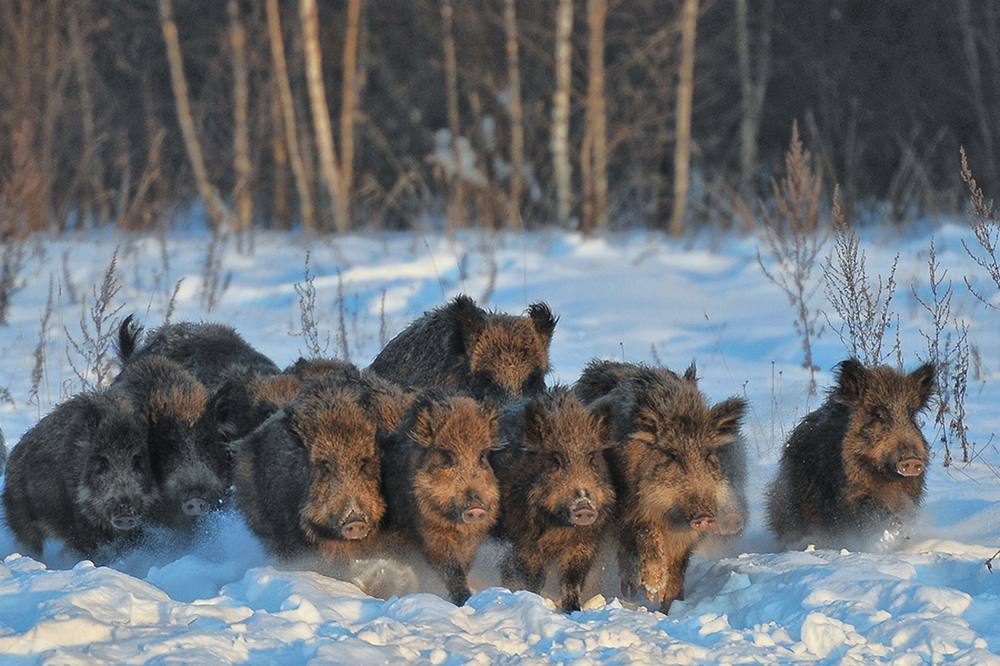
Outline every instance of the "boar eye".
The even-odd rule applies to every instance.
[[[134,454],[132,460],[132,466],[134,470],[139,471],[143,468],[142,461],[142,457],[138,454]]]
[[[887,412],[884,408],[880,407],[876,407],[871,410],[871,417],[873,422],[880,423],[884,423],[888,420],[888,416]]]
[[[377,467],[374,460],[371,458],[365,458],[361,460],[361,473],[368,478],[375,478],[377,475]]]
[[[596,469],[600,466],[601,456],[600,452],[590,452],[588,459],[589,466]]]
[[[109,471],[110,467],[110,461],[107,457],[102,455],[98,458],[97,463],[97,473],[103,473]]]
[[[328,477],[332,475],[332,468],[331,464],[327,461],[318,461],[316,464],[316,469],[319,475],[323,477]]]
[[[479,464],[481,468],[486,469],[490,468],[490,465],[487,452],[483,451],[480,455],[479,460]]]
[[[550,462],[555,468],[559,469],[563,469],[565,466],[565,460],[561,453],[554,452],[549,455]]]
[[[456,462],[454,455],[448,451],[440,451],[440,466],[444,468],[451,468],[455,466]]]

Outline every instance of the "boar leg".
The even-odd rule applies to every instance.
[[[583,585],[592,565],[596,549],[590,548],[577,548],[570,551],[560,559],[560,574],[562,595],[561,606],[565,612],[580,610],[580,602]]]
[[[624,527],[620,533],[617,556],[617,561],[621,583],[621,593],[624,598],[632,598],[637,594],[640,583],[640,562],[637,545],[637,533],[640,528],[634,528]]]
[[[442,563],[437,567],[446,584],[450,600],[457,606],[463,606],[472,594],[467,582],[467,571],[457,560],[450,560]]]

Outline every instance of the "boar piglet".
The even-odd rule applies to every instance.
[[[376,444],[376,424],[361,402],[361,395],[356,389],[329,383],[311,384],[300,399],[277,412],[238,444],[236,455],[235,486],[236,503],[250,527],[264,542],[269,551],[285,558],[317,550],[330,562],[343,563],[366,552],[370,548],[385,513],[385,503],[380,492],[380,452]]]
[[[488,401],[498,405],[520,398],[540,394],[545,388],[544,376],[548,371],[548,349],[558,319],[544,302],[530,305],[526,317],[484,311],[469,296],[460,295],[446,305],[424,314],[390,341],[374,360],[369,369],[376,374],[409,387],[437,387],[469,394],[481,401]]]
[[[162,525],[192,529],[198,517],[218,506],[228,485],[225,478],[229,454],[221,448],[209,449],[199,436],[198,423],[202,419],[208,399],[204,387],[191,373],[166,357],[147,355],[126,364],[112,385],[126,394],[146,421],[148,442],[153,470],[162,493],[153,519]]]
[[[498,537],[511,542],[512,547],[501,563],[501,583],[514,590],[521,586],[538,593],[544,584],[546,568],[552,560],[557,560],[561,587],[561,606],[565,612],[579,610],[583,585],[592,565],[600,538],[614,507],[615,496],[604,454],[612,442],[609,418],[591,414],[568,388],[558,385],[544,395],[503,408],[500,413],[500,446],[490,453],[490,460],[499,481],[502,511],[495,531]]]
[[[77,394],[59,405],[26,433],[12,451],[8,460],[3,498],[7,522],[15,536],[34,555],[40,555],[46,538],[59,539],[92,559],[99,547],[126,545],[136,541],[141,525],[158,499],[159,491],[152,472],[144,422],[121,393],[113,389]]]
[[[673,599],[683,598],[684,575],[692,550],[710,530],[716,529],[721,511],[737,505],[720,453],[727,447],[743,445],[738,431],[745,411],[745,401],[733,397],[711,406],[696,386],[693,367],[682,377],[666,369],[599,361],[587,365],[576,390],[583,399],[605,392],[589,406],[594,414],[606,414],[613,422],[615,441],[608,454],[619,510],[615,525],[618,537],[618,564],[624,596],[632,596],[642,584],[650,601],[659,598],[661,612],[668,612]]]
[[[497,519],[499,496],[498,486],[487,456],[497,437],[497,418],[494,408],[480,405],[468,397],[456,397],[432,390],[423,393],[417,398],[399,427],[380,441],[384,451],[383,466],[383,483],[388,504],[387,530],[416,545],[445,581],[450,599],[457,605],[463,605],[471,594],[467,581],[468,572],[478,547]]]
[[[262,375],[276,374],[281,371],[272,360],[254,348],[231,327],[225,324],[206,322],[182,322],[166,324],[152,331],[141,341],[143,329],[130,314],[119,327],[118,351],[123,365],[150,356],[165,356],[190,372],[210,391],[219,385],[223,373],[230,365],[241,364]]]
[[[824,404],[806,416],[793,431],[783,451],[776,477],[767,493],[768,524],[784,545],[808,536],[830,539],[833,546],[847,538],[877,536],[887,529],[895,530],[916,510],[922,498],[929,455],[928,445],[916,423],[916,415],[926,408],[934,388],[935,374],[933,366],[926,363],[907,375],[887,366],[866,367],[853,357],[837,365],[836,382]]]

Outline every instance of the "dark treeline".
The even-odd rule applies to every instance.
[[[226,0],[5,0],[0,5],[0,217],[6,238],[33,230],[115,225],[136,229],[156,227],[180,207],[200,202],[218,228],[407,228],[422,214],[440,215],[451,226],[555,223],[589,228],[638,224],[668,229],[676,190],[677,147],[687,143],[677,100],[684,84],[682,46],[684,7],[697,7],[690,142],[691,182],[685,224],[749,224],[755,200],[769,196],[772,177],[780,175],[794,122],[829,186],[839,183],[846,212],[875,207],[894,222],[963,206],[958,150],[962,145],[984,190],[1000,192],[1000,136],[1000,1],[740,0]],[[560,114],[560,65],[569,75],[568,111]],[[309,78],[310,52],[320,56],[321,77]],[[569,35],[570,51],[556,49],[562,35]]]

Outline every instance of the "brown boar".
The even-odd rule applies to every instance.
[[[153,472],[161,489],[161,497],[153,517],[158,522],[173,527],[192,527],[197,517],[218,506],[228,485],[226,480],[227,452],[220,448],[208,448],[199,436],[199,424],[208,400],[204,387],[193,375],[176,363],[162,356],[146,355],[127,363],[112,385],[126,394],[146,421]]]
[[[223,324],[206,322],[181,322],[163,325],[147,334],[144,341],[140,344],[143,329],[130,314],[119,327],[118,352],[123,365],[148,356],[165,356],[190,372],[210,391],[215,389],[221,381],[222,374],[230,365],[241,364],[262,375],[276,374],[281,371],[273,361],[250,345],[231,327]]]
[[[435,387],[470,394],[478,400],[501,404],[522,397],[538,396],[545,388],[545,376],[548,371],[548,348],[558,319],[544,302],[529,305],[527,317],[484,311],[469,296],[460,295],[446,305],[424,314],[390,341],[368,368],[376,374],[410,388]]]
[[[610,416],[616,435],[608,456],[619,509],[615,524],[618,540],[618,563],[623,595],[633,596],[641,584],[651,602],[658,596],[662,613],[668,611],[673,599],[683,598],[684,575],[692,550],[710,530],[716,529],[720,512],[737,504],[719,453],[730,447],[742,446],[739,429],[747,405],[741,398],[730,398],[711,407],[696,385],[693,367],[682,377],[666,369],[594,360],[585,369],[575,390],[582,400],[592,399],[591,412]]]
[[[400,426],[390,435],[381,440],[383,451],[383,482],[387,503],[387,530],[418,547],[431,565],[444,578],[450,599],[457,605],[462,605],[471,595],[467,580],[469,569],[478,547],[498,517],[499,490],[487,456],[497,437],[497,414],[492,407],[481,406],[471,398],[451,396],[431,389],[418,397]]]
[[[866,367],[852,357],[836,366],[836,383],[825,402],[794,429],[782,453],[776,478],[767,491],[768,526],[785,545],[809,535],[841,541],[845,538],[879,534],[888,529],[896,529],[919,506],[925,486],[924,472],[929,460],[928,445],[915,421],[917,415],[928,405],[936,376],[933,366],[926,363],[907,375],[886,366]]]
[[[93,560],[100,546],[118,547],[135,541],[140,527],[158,500],[159,490],[154,478],[147,444],[145,424],[119,390],[104,390],[79,394],[62,403],[27,432],[13,449],[8,461],[3,499],[7,522],[15,536],[35,556],[41,555],[45,539],[59,539]]]
[[[241,441],[236,452],[235,489],[236,503],[250,527],[273,553],[286,558],[317,550],[330,562],[342,563],[366,551],[374,541],[385,512],[385,503],[380,492],[380,451],[377,446],[375,421],[361,403],[362,397],[357,389],[332,382],[317,381],[310,384],[300,399],[283,408]]]
[[[512,548],[501,563],[501,582],[512,590],[522,586],[538,593],[544,584],[547,565],[557,559],[561,589],[561,606],[565,612],[579,610],[583,585],[592,565],[603,530],[614,509],[614,492],[604,454],[612,441],[609,419],[590,414],[569,388],[558,386],[542,396],[506,407],[500,411],[500,447],[490,452],[490,460],[499,481],[502,511],[495,531],[500,538],[510,541]]]

